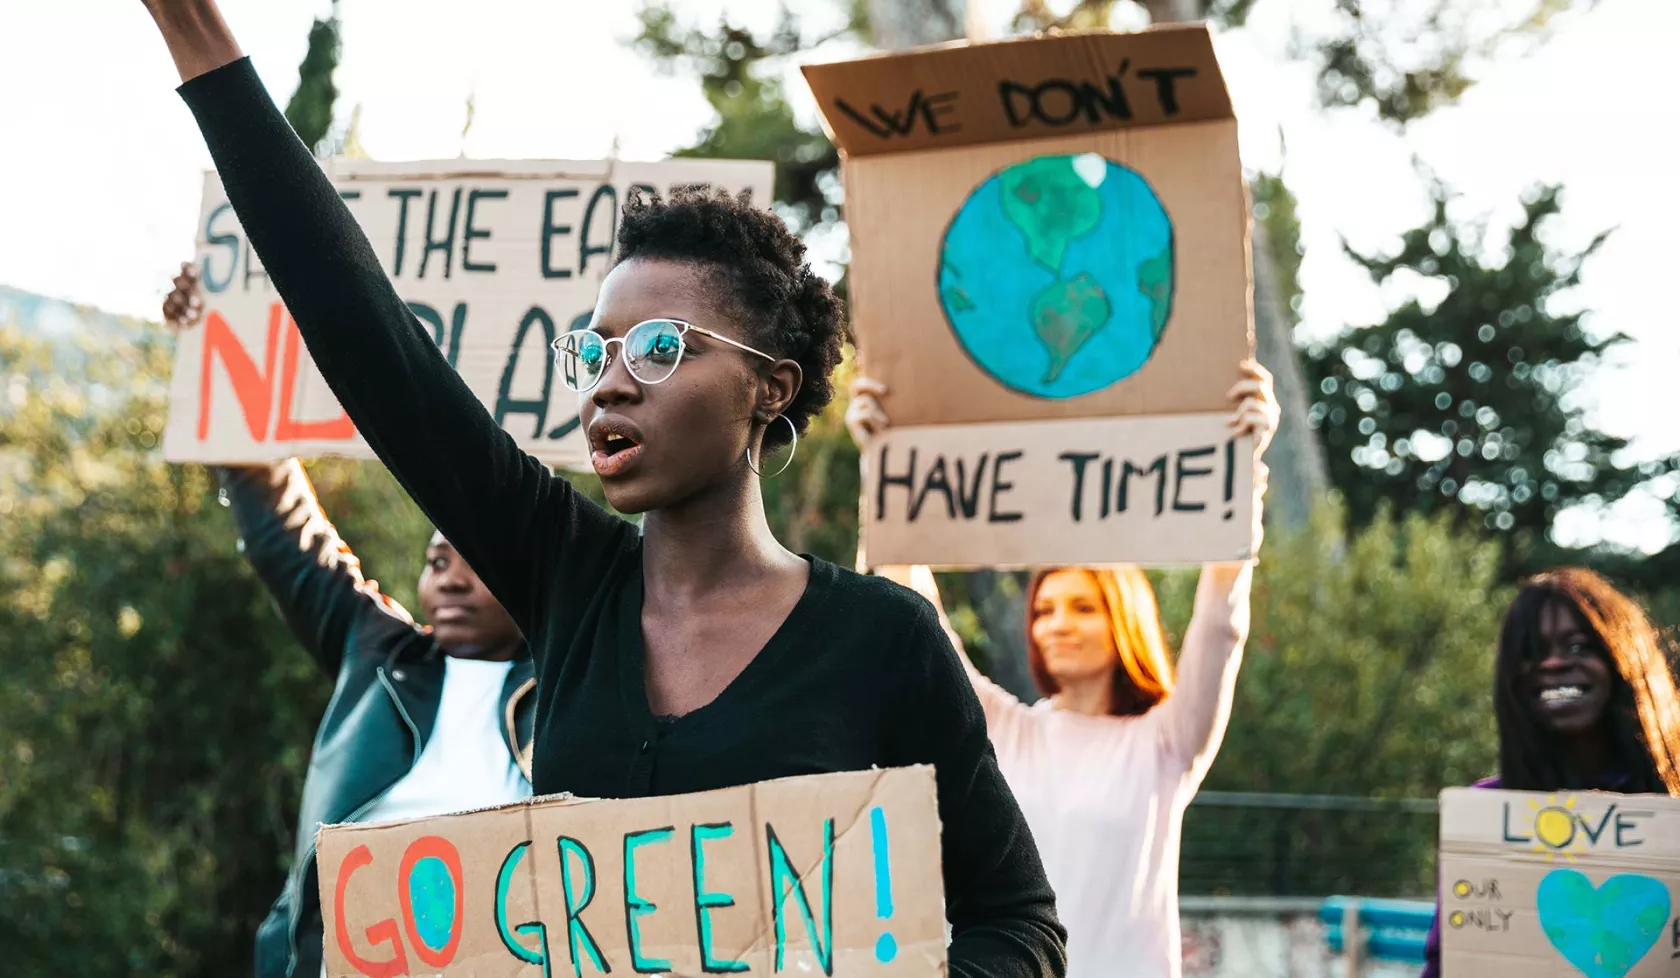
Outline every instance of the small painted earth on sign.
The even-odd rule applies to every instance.
[[[1128,167],[1094,154],[1042,156],[996,172],[971,193],[948,226],[942,248],[939,283],[941,303],[950,326],[969,355],[992,377],[1015,391],[1051,399],[1071,398],[1101,390],[1135,373],[1151,356],[1170,316],[1174,285],[1173,230],[1165,209],[1143,178]]]

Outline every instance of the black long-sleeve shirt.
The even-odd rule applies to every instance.
[[[714,789],[793,775],[931,762],[936,768],[947,910],[953,930],[949,972],[955,976],[1061,976],[1065,969],[1063,932],[1032,835],[997,766],[978,701],[930,605],[906,589],[811,558],[809,586],[778,632],[716,700],[671,722],[658,722],[647,705],[642,659],[642,541],[637,529],[594,504],[519,448],[474,396],[394,290],[369,243],[331,185],[271,102],[247,59],[194,78],[180,88],[201,127],[234,209],[325,379],[369,445],[504,605],[530,641],[539,676],[534,789],[596,797],[644,797]]]

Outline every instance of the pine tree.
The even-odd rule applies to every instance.
[[[299,85],[287,105],[284,116],[307,147],[318,154],[326,148],[333,124],[335,103],[338,93],[332,78],[341,56],[340,29],[337,0],[334,0],[332,11],[326,20],[316,19],[311,27],[305,56],[299,67]]]
[[[1379,324],[1353,331],[1308,351],[1308,367],[1317,393],[1310,417],[1329,450],[1330,471],[1356,522],[1368,522],[1384,505],[1425,513],[1460,507],[1484,529],[1509,535],[1515,559],[1547,551],[1546,532],[1561,509],[1582,501],[1614,502],[1654,475],[1680,470],[1680,455],[1632,467],[1618,461],[1627,443],[1590,427],[1577,391],[1585,377],[1624,335],[1595,336],[1560,297],[1579,283],[1582,265],[1606,239],[1602,234],[1580,251],[1566,252],[1545,244],[1545,226],[1560,210],[1560,188],[1542,187],[1524,196],[1523,213],[1501,255],[1488,261],[1489,228],[1448,220],[1449,191],[1433,182],[1433,214],[1426,223],[1404,234],[1399,252],[1387,257],[1348,252],[1379,285],[1402,277],[1433,301],[1411,298]]]

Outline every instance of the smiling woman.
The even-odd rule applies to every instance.
[[[1499,635],[1494,696],[1500,741],[1500,773],[1476,786],[1542,792],[1582,790],[1680,795],[1680,695],[1664,654],[1663,641],[1640,606],[1590,569],[1565,567],[1525,581],[1507,613]],[[1427,938],[1424,978],[1439,978],[1439,920]],[[1541,811],[1555,822],[1557,808]]]
[[[796,433],[829,401],[844,334],[838,301],[806,262],[802,245],[774,215],[728,195],[701,190],[629,202],[620,228],[617,263],[601,287],[588,337],[559,353],[576,389],[608,501],[621,512],[643,514],[642,531],[598,507],[517,447],[453,370],[397,294],[337,193],[274,107],[210,0],[147,0],[185,82],[180,91],[195,114],[241,224],[294,318],[320,371],[366,441],[506,608],[530,642],[538,674],[533,788],[603,799],[704,791],[800,774],[931,763],[936,769],[951,976],[1063,975],[1065,940],[1035,844],[989,746],[982,710],[931,606],[906,589],[785,550],[768,530],[756,459]]]

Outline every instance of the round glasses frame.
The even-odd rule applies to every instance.
[[[645,327],[675,326],[678,346],[674,361],[662,377],[646,378],[637,369],[634,357],[625,357],[627,370],[638,383],[650,385],[661,383],[669,379],[680,365],[688,347],[684,337],[691,331],[774,363],[776,358],[747,345],[685,321],[673,319],[650,319],[638,323],[625,332],[624,337],[602,337],[599,332],[591,329],[571,330],[555,339],[551,346],[556,365],[560,368],[562,382],[569,389],[578,393],[588,393],[598,386],[613,361],[612,344],[618,344],[621,350],[629,348],[627,342]],[[582,372],[568,368],[566,357],[578,357],[584,338],[601,343],[604,357],[599,370],[589,382],[580,385],[573,379]]]

